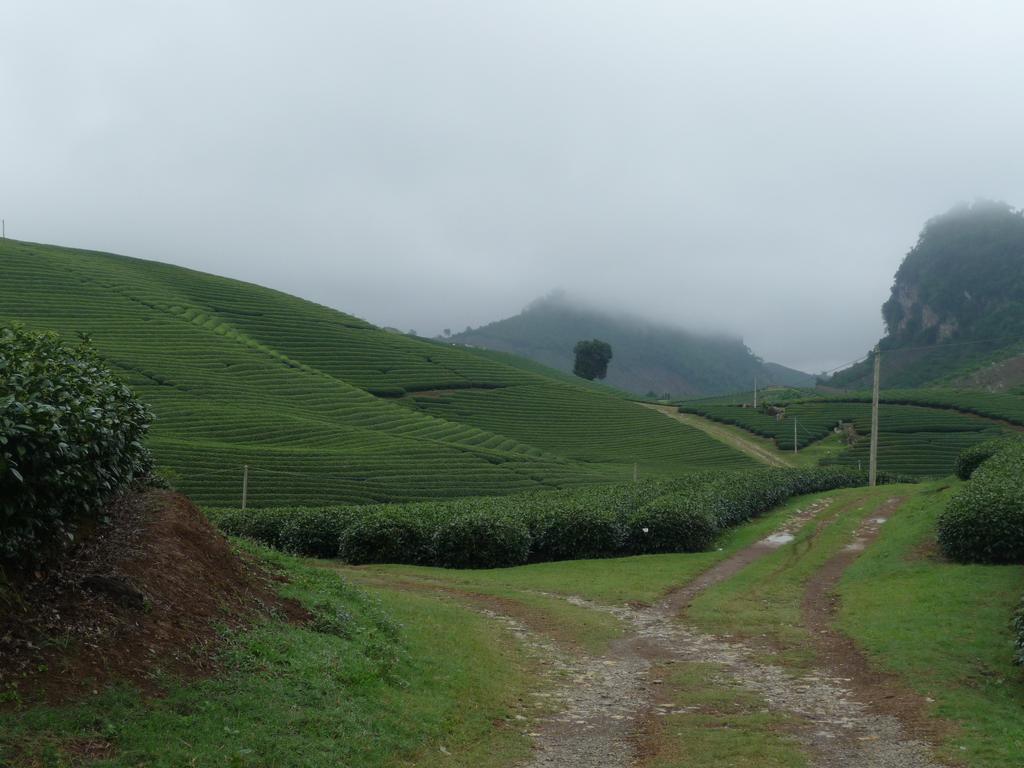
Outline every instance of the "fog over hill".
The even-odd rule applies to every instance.
[[[623,312],[594,306],[559,290],[531,303],[517,315],[451,336],[453,342],[519,354],[558,369],[571,371],[573,367],[573,347],[578,340],[597,338],[610,343],[613,349],[613,358],[608,369],[607,384],[635,393],[680,396],[712,394],[749,389],[757,377],[761,384],[810,385],[813,381],[813,376],[780,365],[765,363],[750,350],[738,336],[720,333],[697,333]]]
[[[1024,71],[1024,5],[1002,1],[813,3],[613,2],[606,0],[488,3],[476,1],[304,2],[300,10],[277,3],[86,3],[4,2],[6,38],[0,50],[2,176],[0,211],[10,238],[126,253],[267,285],[371,320],[429,335],[512,315],[552,286],[564,285],[604,306],[615,305],[690,329],[715,328],[740,336],[761,355],[804,370],[821,371],[858,357],[883,333],[878,311],[902,254],[927,216],[976,195],[1024,200],[1024,153],[1019,152],[1024,106],[998,74]]]
[[[888,300],[881,306],[887,334],[878,342],[883,355],[882,382],[889,386],[917,386],[931,382],[959,382],[1001,389],[1024,383],[1024,285],[1024,212],[1001,202],[983,200],[957,206],[927,221],[917,241],[897,270]],[[873,364],[871,359],[835,374],[828,383],[844,387],[864,387],[870,383]]]

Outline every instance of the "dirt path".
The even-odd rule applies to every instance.
[[[822,666],[799,674],[764,661],[764,650],[702,632],[679,620],[679,611],[703,590],[730,577],[754,561],[785,545],[799,528],[817,518],[821,525],[834,518],[819,517],[831,504],[826,499],[804,507],[772,535],[725,560],[688,585],[672,592],[655,605],[605,606],[579,598],[547,594],[588,609],[610,613],[633,629],[601,657],[577,655],[570,661],[561,661],[570,678],[555,694],[563,709],[542,721],[534,728],[535,753],[523,768],[627,768],[637,764],[642,753],[641,734],[645,719],[674,713],[669,702],[654,692],[661,680],[649,680],[652,663],[691,662],[711,664],[722,670],[723,684],[741,687],[760,696],[772,710],[788,713],[800,724],[796,736],[816,766],[862,768],[939,768],[925,742],[912,736],[922,734],[915,712],[923,713],[923,707],[889,678],[872,672],[866,663],[844,662],[842,656],[860,652],[831,626],[832,590],[845,568],[868,545],[882,523],[898,506],[899,499],[892,499],[865,521],[848,547],[831,559],[809,585],[803,613],[822,655]],[[885,704],[891,697],[902,703],[898,707]]]
[[[839,602],[834,592],[844,572],[879,535],[883,526],[904,502],[903,498],[891,498],[861,522],[851,541],[831,558],[813,576],[807,586],[801,607],[804,624],[811,633],[819,657],[832,672],[847,681],[860,700],[871,702],[876,711],[899,719],[908,730],[927,740],[933,740],[947,734],[949,729],[943,722],[927,717],[926,701],[902,684],[897,677],[872,666],[860,648],[851,638],[834,628],[833,624]]]
[[[790,467],[794,466],[787,458],[735,433],[724,426],[692,414],[683,413],[673,406],[649,403],[640,403],[667,416],[706,433],[713,438],[734,448],[762,463],[777,467]]]

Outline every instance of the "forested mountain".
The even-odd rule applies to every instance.
[[[1024,214],[1002,202],[978,201],[969,205],[960,205],[926,223],[915,246],[910,250],[896,273],[890,296],[881,307],[887,334],[880,342],[883,358],[883,384],[890,386],[912,386],[962,376],[984,365],[1020,354],[1024,337]],[[836,374],[829,383],[839,386],[863,386],[870,375],[871,360]]]
[[[749,350],[740,338],[721,335],[702,335],[628,315],[605,312],[579,304],[561,293],[554,293],[531,304],[518,315],[452,336],[450,341],[522,355],[563,371],[572,371],[574,345],[581,339],[597,338],[609,342],[613,350],[613,358],[608,368],[606,384],[638,394],[670,394],[677,397],[713,394],[750,389],[756,375],[760,383],[801,386],[813,383],[811,375],[775,364],[765,364]]]

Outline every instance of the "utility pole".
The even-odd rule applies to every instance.
[[[0,230],[2,230],[2,234],[0,234],[0,237],[2,237],[2,239],[6,239],[5,230],[5,219],[0,219]]]
[[[793,450],[794,454],[798,454],[798,445],[797,426],[798,420],[794,416],[794,443]]]
[[[755,373],[754,379],[753,402],[753,406],[756,410],[757,406],[757,377]]]
[[[248,465],[244,465],[243,478],[241,508],[243,511],[246,509],[247,497],[248,475]]]
[[[875,355],[874,362],[874,375],[872,401],[872,417],[869,462],[869,486],[874,487],[877,481],[877,458],[879,423],[879,401],[880,379],[880,349],[877,345],[874,351]]]
[[[638,479],[638,464],[634,462],[633,473],[633,480],[635,483]]]

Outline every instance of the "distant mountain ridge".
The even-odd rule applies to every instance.
[[[896,273],[890,296],[881,308],[887,335],[880,341],[883,386],[916,386],[940,382],[970,381],[980,368],[1021,355],[1024,344],[1024,213],[1000,202],[978,201],[970,205],[960,205],[926,223],[916,244],[908,253]],[[863,387],[869,383],[871,359],[836,374],[828,383],[840,387]],[[999,366],[1008,374],[1021,366]],[[1021,383],[1007,379],[1006,384]]]
[[[572,371],[574,344],[581,339],[599,338],[612,344],[613,354],[605,384],[641,395],[652,393],[676,397],[718,394],[751,387],[755,377],[763,384],[802,386],[813,384],[812,375],[771,363],[765,363],[753,354],[739,338],[722,335],[702,335],[628,315],[606,312],[577,303],[562,293],[555,293],[531,303],[520,314],[451,336],[451,342],[521,355],[562,371]]]

